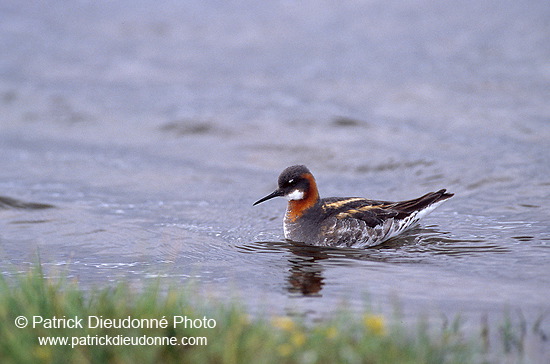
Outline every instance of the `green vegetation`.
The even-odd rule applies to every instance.
[[[397,322],[391,323],[383,316],[368,312],[362,315],[342,312],[327,320],[307,324],[287,316],[277,317],[252,318],[236,304],[210,303],[189,299],[191,288],[161,290],[157,285],[136,293],[125,284],[120,284],[115,287],[82,291],[74,281],[46,279],[39,268],[14,279],[0,278],[0,363],[240,363],[471,363],[480,361],[480,350],[476,345],[466,342],[457,323],[433,332],[425,324],[410,332]],[[69,340],[66,345],[40,344],[39,339],[45,337]],[[127,345],[116,345],[115,340],[128,340]],[[189,342],[196,345],[181,345],[183,337]],[[173,340],[174,345],[168,345],[167,340]],[[132,337],[138,345],[131,345]]]

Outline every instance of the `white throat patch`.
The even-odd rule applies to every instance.
[[[290,201],[293,200],[300,200],[304,198],[304,192],[298,189],[296,189],[290,193],[286,195],[285,194],[286,199]]]

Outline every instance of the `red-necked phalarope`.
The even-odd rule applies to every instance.
[[[255,205],[275,197],[284,196],[289,200],[284,220],[284,232],[285,238],[297,242],[321,246],[346,247],[368,247],[378,245],[412,227],[444,201],[453,196],[444,189],[426,194],[418,198],[406,201],[394,202],[371,200],[357,197],[347,198],[335,197],[320,199],[315,179],[306,166],[299,165],[286,168],[279,176],[277,190],[254,203]]]

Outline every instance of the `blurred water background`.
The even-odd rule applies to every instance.
[[[90,287],[128,279],[138,285],[154,280],[185,283],[193,278],[200,290],[216,297],[238,297],[254,312],[320,317],[333,313],[343,304],[360,311],[367,304],[390,314],[398,304],[406,317],[462,315],[472,325],[510,312],[528,323],[535,358],[547,357],[550,303],[550,5],[544,0],[516,1],[300,1],[68,1],[28,2],[1,0],[0,9],[0,266],[4,275],[29,269],[40,258],[48,273],[63,272]],[[380,247],[366,250],[314,249],[285,243],[281,226],[286,202],[280,198],[252,208],[252,203],[274,189],[281,169],[297,163],[308,165],[316,177],[322,196],[358,196],[390,200],[409,199],[443,187],[457,194],[428,217],[419,228]]]

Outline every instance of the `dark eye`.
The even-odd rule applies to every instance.
[[[295,186],[296,184],[296,180],[294,178],[290,178],[292,179],[286,180],[284,181],[282,186],[281,187],[285,188],[289,188]]]

